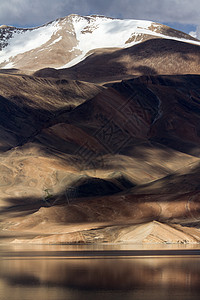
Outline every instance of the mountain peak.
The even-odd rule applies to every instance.
[[[0,25],[0,29],[12,28],[16,28],[14,26],[4,25]]]
[[[163,25],[151,21],[124,19],[115,19],[108,17],[99,15],[83,16],[72,14],[68,16],[48,23],[40,27],[24,29],[18,29],[14,27],[2,25],[0,28],[0,48],[1,52],[0,59],[0,68],[16,68],[25,70],[28,69],[34,71],[46,67],[61,68],[70,67],[80,62],[97,49],[114,48],[127,48],[153,38],[171,39],[200,45],[200,42],[194,38],[186,34]]]

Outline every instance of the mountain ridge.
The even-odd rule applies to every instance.
[[[82,17],[77,15],[72,15],[33,29],[18,29],[4,26],[0,28],[2,51],[0,77],[0,238],[13,242],[68,243],[168,243],[200,243],[200,186],[199,182],[200,170],[200,51],[199,42],[178,32],[164,26],[147,21],[113,19],[99,16]],[[68,68],[57,69],[67,64]]]
[[[200,44],[198,40],[186,34],[161,24],[149,21],[133,20],[125,19],[125,20],[109,18],[100,16],[88,16],[84,17],[76,15],[71,15],[34,28],[19,28],[8,26],[0,27],[0,47],[1,53],[0,64],[0,68],[16,68],[24,70],[38,70],[47,67],[63,68],[72,66],[85,59],[90,51],[94,49],[101,48],[113,47],[124,48],[129,47],[154,37],[167,38],[178,40],[189,43]],[[48,56],[44,55],[48,51]]]
[[[40,130],[22,145],[17,144],[10,150],[3,151],[0,157],[1,208],[0,213],[1,225],[4,238],[12,233],[22,237],[32,232],[35,237],[42,236],[40,241],[69,243],[76,240],[75,228],[79,232],[82,227],[93,229],[105,225],[105,232],[110,232],[110,226],[126,226],[129,232],[129,226],[155,221],[163,223],[189,225],[187,232],[180,240],[196,241],[187,237],[199,221],[199,181],[198,183],[200,157],[199,136],[199,75],[163,76],[159,75],[138,77],[107,87],[99,87],[95,85],[54,79],[50,80],[27,76],[1,75],[4,104],[8,100],[27,107],[32,111],[30,105],[45,108],[49,114],[53,109],[48,110],[49,102],[60,108],[65,106],[64,97],[69,102],[69,95],[75,89],[71,99],[78,97],[78,105],[58,116],[54,115],[50,122],[37,112],[39,118],[36,124]],[[15,135],[15,128],[11,129],[12,122],[4,121],[5,108],[1,113],[1,125],[9,129],[10,134]],[[17,106],[10,106],[10,115],[17,119],[22,117]],[[12,95],[8,82],[20,81],[15,91],[17,98]],[[47,233],[47,228],[51,228],[52,238],[42,239]],[[29,123],[35,126],[35,115],[31,112]],[[17,131],[22,136],[32,133],[32,128],[25,131]],[[52,89],[49,97],[45,97],[43,88]],[[61,98],[54,103],[55,94],[60,90]],[[37,85],[30,90],[28,86],[32,81]],[[80,88],[84,90],[85,100],[80,96]],[[58,228],[67,234],[56,235]],[[23,96],[28,90],[30,94],[25,100]],[[121,227],[116,227],[116,234],[121,232]],[[18,124],[19,128],[24,122],[22,118]],[[90,100],[87,93],[95,94]],[[92,239],[94,243],[103,241]],[[1,143],[6,140],[2,135]],[[196,127],[196,132],[189,128]],[[152,242],[157,239],[147,238]],[[89,231],[89,242],[92,236]],[[5,77],[8,87],[4,84]]]
[[[173,40],[156,38],[145,41],[131,47],[123,49],[100,49],[96,50],[82,61],[75,65],[69,68],[59,69],[48,68],[39,70],[34,73],[35,76],[46,78],[50,77],[57,78],[68,78],[76,80],[82,80],[95,83],[102,83],[125,80],[142,75],[165,75],[200,74],[200,46]]]

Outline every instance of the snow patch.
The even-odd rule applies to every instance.
[[[14,68],[14,64],[11,62],[7,64],[4,66],[4,69],[10,69]]]
[[[59,68],[56,69],[67,68],[69,68],[79,63],[84,60],[91,55],[93,54],[91,53],[88,55],[87,56],[84,52],[84,54],[78,56],[69,62],[65,65]]]
[[[13,33],[12,38],[10,38],[8,42],[8,46],[1,51],[0,62],[1,63],[10,61],[9,60],[9,59],[19,54],[27,52],[40,47],[44,44],[48,42],[51,38],[60,28],[58,21],[55,21],[45,26],[34,29],[26,30],[17,30]]]
[[[130,47],[141,42],[139,41],[133,41],[132,37],[145,34],[152,35],[156,37],[172,39],[179,41],[200,45],[200,42],[198,42],[181,38],[170,37],[160,33],[152,30],[152,26],[158,28],[162,26],[162,25],[149,21],[137,20],[133,20],[125,19],[127,20],[113,19],[99,16],[91,17],[93,16],[81,17],[77,15],[73,15],[71,19],[74,29],[78,43],[77,47],[73,48],[79,50],[82,54],[60,68],[66,68],[71,67],[83,60],[88,56],[87,53],[94,49],[103,48],[125,48]],[[132,40],[130,43],[127,43],[128,39]]]
[[[112,47],[120,47],[118,48],[124,47],[126,42],[134,32],[143,33],[150,32],[147,28],[151,26],[152,22],[148,21],[126,20],[110,19],[98,17],[94,18],[90,17],[85,18],[73,18],[73,24],[75,31],[77,40],[79,41],[78,47],[82,52],[86,53],[92,49]]]
[[[53,45],[61,40],[62,40],[63,37],[61,36],[59,37],[50,44],[49,46]]]

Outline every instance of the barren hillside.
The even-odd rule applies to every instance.
[[[1,69],[0,74],[0,237],[3,241],[37,243],[158,243],[200,243],[200,186],[199,182],[200,168],[200,42],[187,35],[160,24],[147,21],[121,20],[97,16],[85,17],[72,15],[37,28],[29,29],[21,29],[5,26],[0,28]]]

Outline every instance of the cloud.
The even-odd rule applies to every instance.
[[[51,20],[68,15],[68,14],[75,13],[83,15],[98,14],[115,17],[139,19],[144,19],[157,21],[162,23],[171,22],[175,22],[185,24],[189,24],[200,25],[200,21],[199,17],[200,13],[200,0],[120,0],[41,0],[0,0],[0,23],[13,25],[24,26],[40,25]]]
[[[195,38],[200,39],[200,24],[198,27],[197,25],[196,31],[192,31],[188,33]]]
[[[197,38],[197,32],[195,31],[190,31],[189,34],[190,35],[195,38]]]
[[[197,25],[196,36],[199,40],[200,38],[200,24],[198,27]]]

